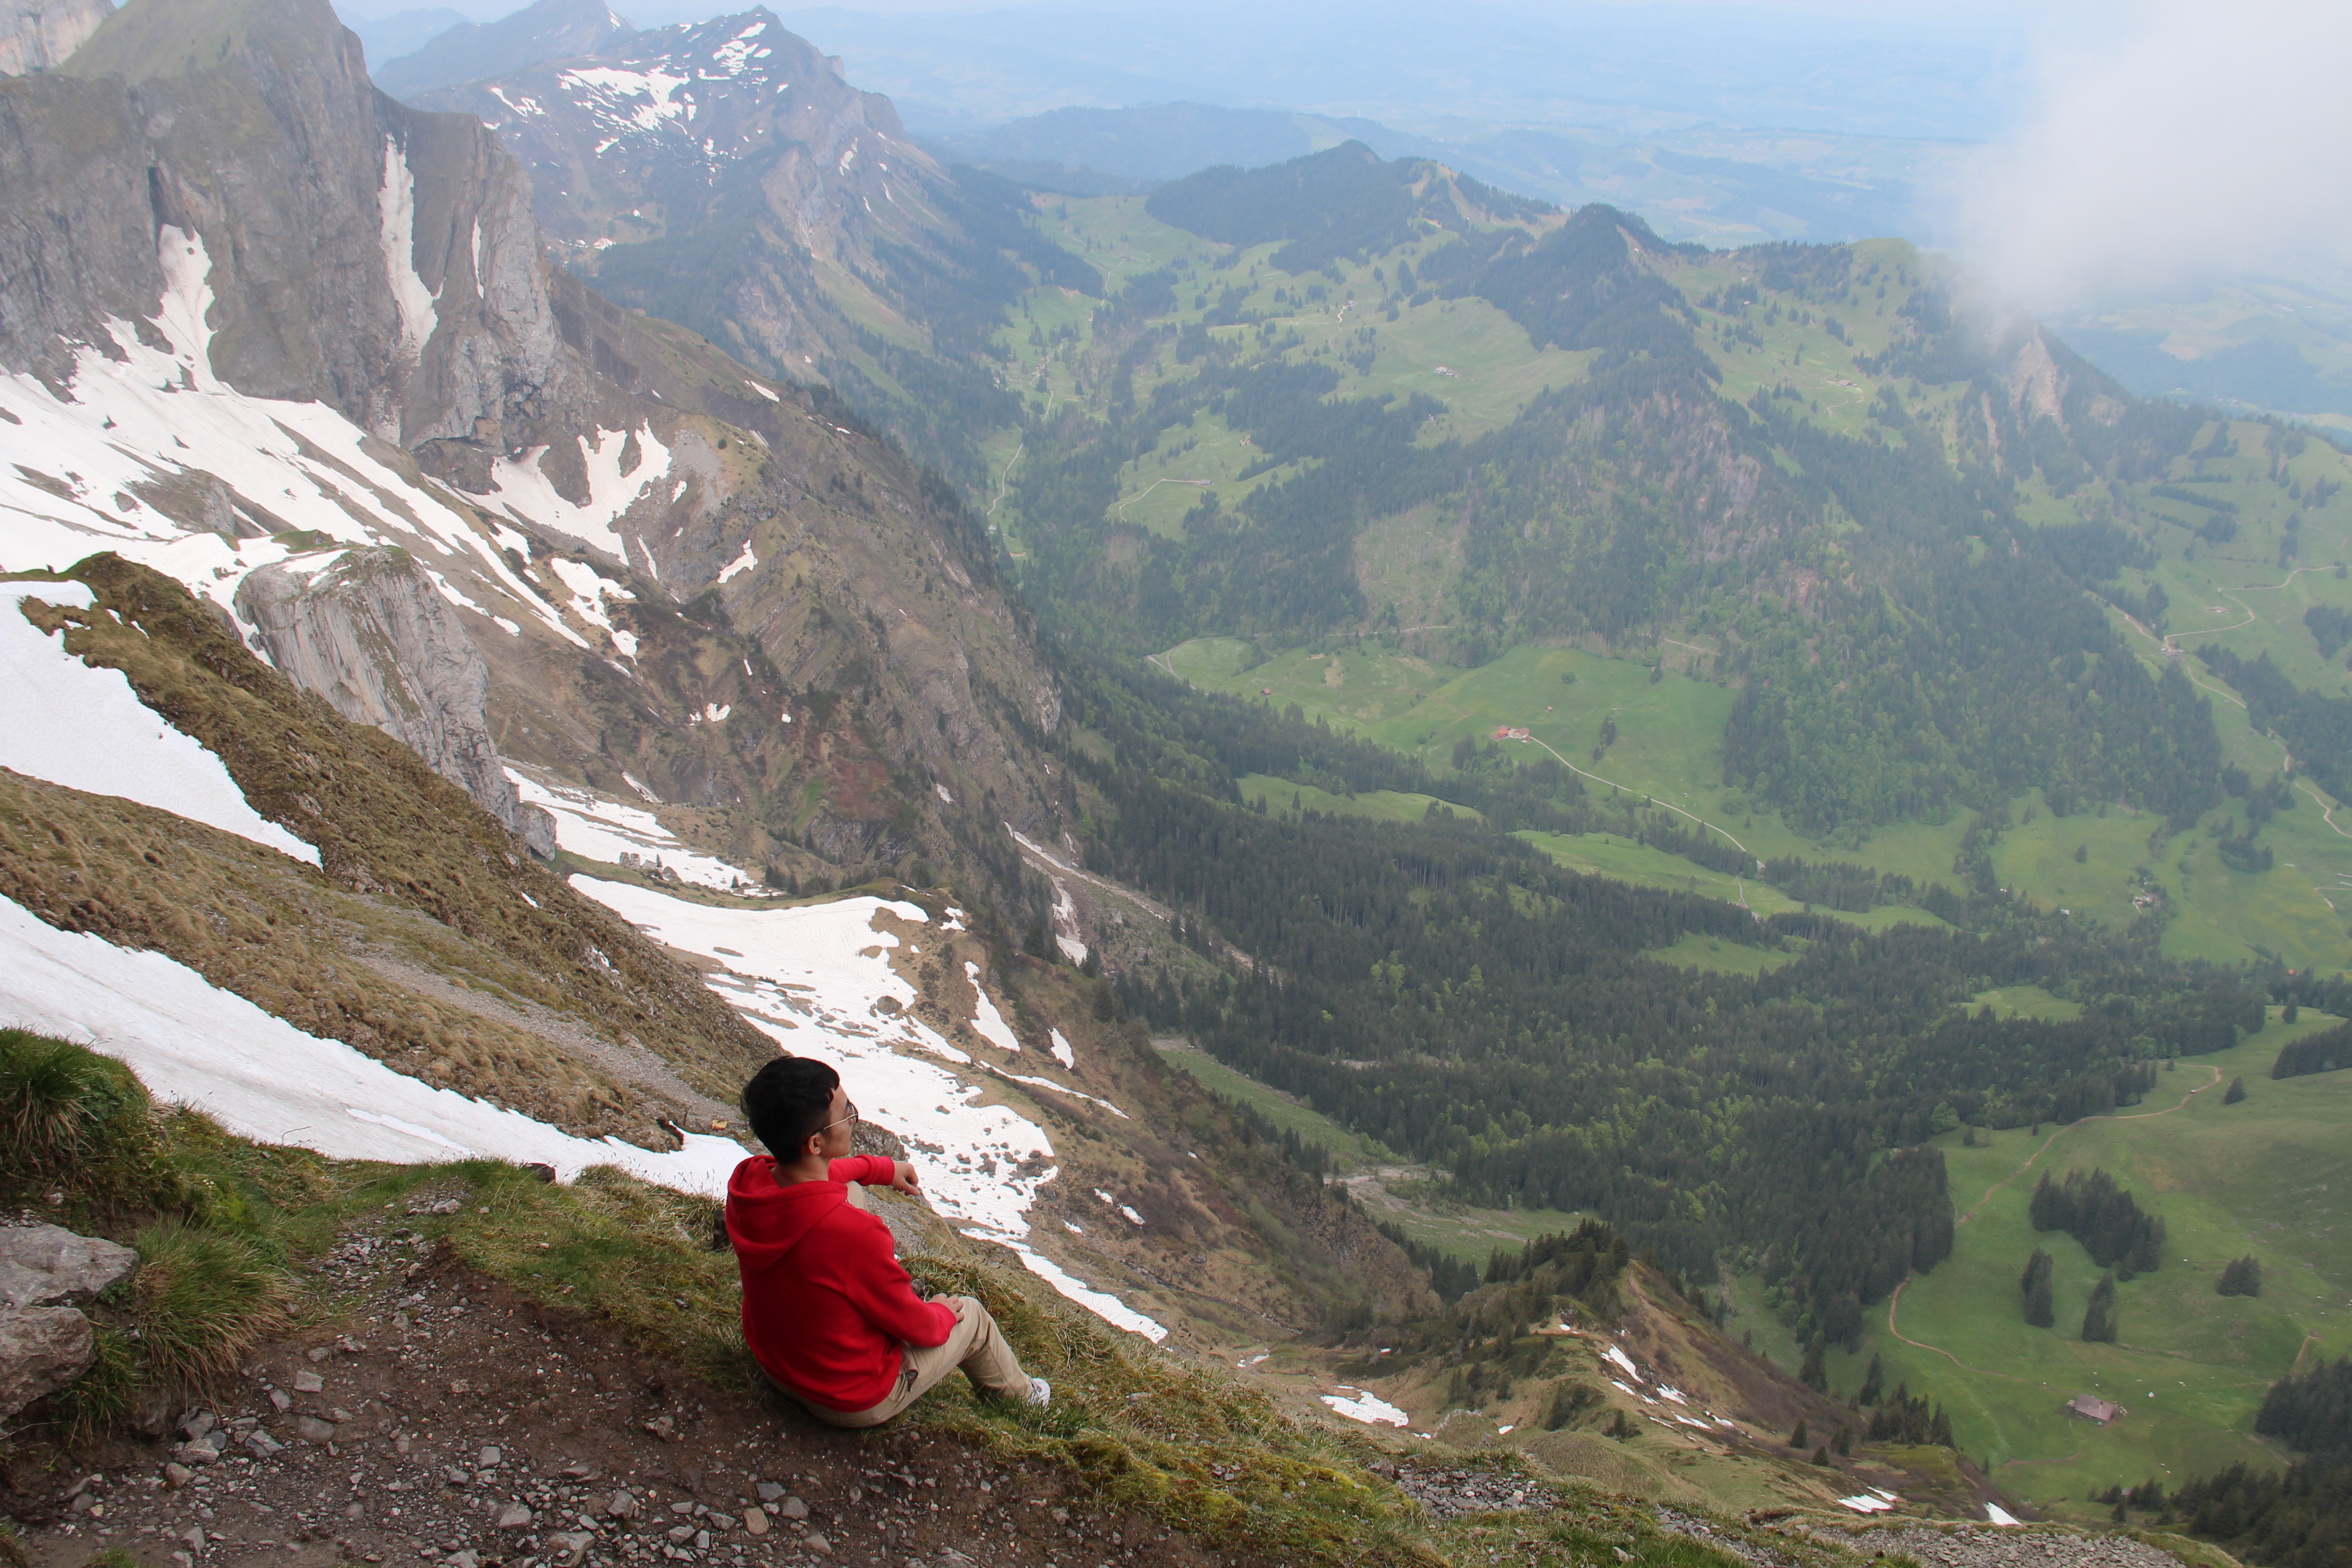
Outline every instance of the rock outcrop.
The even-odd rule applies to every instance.
[[[70,1302],[86,1302],[135,1271],[137,1253],[101,1239],[86,1237],[53,1226],[0,1227],[0,1420],[11,1416],[37,1400],[67,1387],[95,1362],[95,1332],[89,1319]]]
[[[381,547],[349,550],[322,566],[317,557],[256,570],[245,578],[235,597],[239,615],[256,629],[272,664],[297,684],[323,697],[347,720],[373,726],[399,740],[520,837],[541,859],[553,858],[554,825],[547,812],[520,803],[488,728],[484,710],[489,673],[475,646],[449,611],[440,594],[405,550]]]
[[[45,71],[60,64],[92,34],[114,9],[111,0],[7,0],[0,8],[0,75],[19,75]]]
[[[138,1267],[137,1252],[101,1238],[83,1237],[54,1225],[0,1227],[0,1309],[16,1310],[36,1307],[84,1304],[131,1276]]]
[[[137,0],[107,18],[68,60],[45,74],[0,79],[0,185],[14,210],[50,213],[52,221],[0,226],[0,368],[65,378],[76,344],[102,343],[107,321],[145,321],[175,284],[166,267],[199,263],[211,369],[247,395],[326,402],[368,431],[409,447],[437,437],[538,444],[595,399],[593,378],[560,347],[530,213],[528,180],[478,122],[411,111],[371,86],[358,45],[322,0],[230,0],[202,7]],[[185,257],[158,251],[157,234],[168,226],[192,241]]]

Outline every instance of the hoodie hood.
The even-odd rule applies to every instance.
[[[757,1155],[740,1162],[730,1177],[725,1214],[728,1233],[745,1274],[762,1272],[781,1262],[821,1221],[848,1202],[845,1184],[835,1181],[811,1181],[779,1184],[773,1177],[773,1158]]]

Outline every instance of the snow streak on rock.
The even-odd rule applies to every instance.
[[[715,858],[690,850],[663,826],[652,812],[586,791],[539,777],[509,764],[507,774],[523,803],[546,809],[556,820],[558,846],[583,858],[611,864],[620,864],[622,854],[632,854],[677,872],[681,881],[723,890],[758,883],[751,873]]]
[[[403,357],[410,364],[416,363],[437,324],[435,297],[416,273],[414,263],[415,179],[397,142],[386,138],[383,183],[379,193],[382,240],[387,271],[401,327]]]
[[[940,1063],[971,1064],[971,1058],[910,1015],[918,993],[887,961],[901,939],[881,926],[881,916],[928,925],[928,912],[914,903],[866,897],[787,909],[726,909],[688,903],[644,888],[574,876],[570,883],[656,940],[725,966],[708,980],[714,990],[793,1055],[813,1055],[835,1065],[861,1114],[897,1133],[919,1157],[922,1189],[933,1205],[961,1231],[1008,1246],[1056,1290],[1120,1327],[1163,1340],[1165,1329],[1037,1254],[1025,1239],[1038,1189],[1058,1173],[1047,1133],[1007,1106],[979,1104],[985,1091]]]
[[[717,1197],[745,1152],[730,1139],[689,1133],[682,1151],[655,1153],[612,1138],[599,1142],[572,1137],[541,1121],[404,1077],[342,1043],[305,1034],[159,952],[124,950],[92,935],[58,931],[10,900],[0,900],[0,1020],[87,1045],[128,1063],[158,1098],[199,1108],[239,1136],[309,1148],[332,1158],[416,1163],[478,1157],[550,1164],[567,1181],[592,1165],[609,1164],[677,1189]]]
[[[84,584],[0,584],[0,765],[27,776],[93,794],[130,799],[231,833],[317,867],[319,850],[254,810],[217,756],[142,702],[120,669],[91,667],[65,650],[62,636],[45,636],[22,612],[25,598],[88,609],[95,600]]]

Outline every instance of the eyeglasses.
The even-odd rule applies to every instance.
[[[859,1121],[860,1114],[854,1102],[846,1102],[846,1116],[821,1125],[819,1131],[829,1131],[831,1127],[846,1122],[854,1125]]]

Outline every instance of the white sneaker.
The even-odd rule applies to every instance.
[[[1052,1394],[1050,1383],[1043,1378],[1032,1377],[1026,1401],[1028,1405],[1041,1408],[1049,1406]]]

